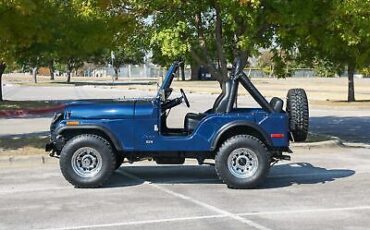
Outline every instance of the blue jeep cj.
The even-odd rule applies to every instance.
[[[152,159],[159,164],[183,164],[186,158],[196,158],[201,165],[207,159],[214,159],[216,172],[221,180],[231,188],[254,188],[264,180],[272,164],[281,159],[291,159],[282,152],[291,152],[289,148],[289,141],[305,141],[308,131],[308,104],[305,91],[301,89],[292,89],[288,91],[286,111],[283,110],[283,101],[275,96],[269,103],[255,87],[243,71],[244,64],[237,60],[234,65],[229,78],[222,85],[222,91],[215,101],[210,109],[201,114],[189,113],[184,117],[184,127],[180,129],[168,128],[166,123],[169,110],[183,102],[190,107],[186,94],[181,88],[181,97],[170,99],[172,91],[171,84],[179,67],[180,63],[175,61],[169,69],[156,97],[148,99],[73,102],[65,107],[64,111],[55,115],[51,124],[51,142],[45,146],[52,156],[60,158],[60,167],[63,175],[70,183],[77,187],[97,187],[102,185],[122,163],[125,158],[131,162],[147,159]],[[260,106],[260,108],[238,108],[235,103],[240,85],[244,87]]]

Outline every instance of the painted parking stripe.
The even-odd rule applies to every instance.
[[[254,212],[240,213],[237,215],[244,216],[250,216],[269,215],[273,215],[278,214],[276,215],[287,214],[297,214],[306,213],[325,212],[332,212],[351,211],[355,211],[370,210],[370,206],[357,206],[353,207],[348,207],[328,208],[309,209],[289,210],[270,211]]]
[[[160,223],[165,223],[187,221],[211,219],[230,217],[227,215],[220,214],[218,215],[198,216],[177,218],[173,218],[150,220],[140,221],[122,222],[106,224],[90,225],[69,227],[55,228],[43,229],[46,230],[78,230],[82,229],[103,228],[139,225],[151,224]],[[324,212],[347,211],[353,211],[370,210],[370,206],[359,206],[355,207],[330,208],[322,209],[314,209],[298,210],[278,211],[256,212],[251,212],[235,214],[235,215],[240,216],[250,216],[269,215],[294,214],[316,212]]]
[[[201,220],[205,219],[222,218],[228,217],[229,216],[219,214],[219,215],[196,216],[190,217],[171,218],[165,219],[147,220],[142,221],[122,222],[106,224],[89,225],[81,226],[69,227],[53,228],[43,229],[46,230],[78,230],[83,229],[104,228],[117,227],[126,226],[141,225],[150,224],[171,222],[186,221]]]
[[[132,174],[126,172],[118,171],[119,174],[138,180],[153,187],[166,193],[172,195],[176,197],[190,202],[215,212],[226,217],[228,217],[250,226],[256,229],[263,230],[268,230],[270,229],[257,223],[253,221],[232,213],[218,208],[195,199],[184,195],[165,188],[155,184],[153,184],[143,179]]]

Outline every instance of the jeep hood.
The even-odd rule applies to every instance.
[[[76,101],[71,103],[66,106],[64,110],[65,116],[68,119],[133,119],[135,112],[135,104],[139,102],[153,103],[154,99],[142,100],[138,100],[133,99],[129,100],[98,100]]]

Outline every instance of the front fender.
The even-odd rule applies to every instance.
[[[101,132],[110,139],[107,141],[111,141],[114,146],[116,150],[120,151],[124,151],[123,150],[122,146],[115,134],[113,133],[108,129],[102,126],[96,125],[82,125],[80,126],[63,126],[58,128],[55,132],[58,135],[62,135],[68,131],[72,131],[77,132],[81,131],[86,133],[96,131]]]

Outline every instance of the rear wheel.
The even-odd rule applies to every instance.
[[[309,109],[307,95],[303,89],[289,89],[287,96],[287,106],[286,110],[289,115],[289,124],[291,133],[294,141],[297,142],[302,142],[306,140],[308,135],[309,121]]]
[[[85,134],[77,136],[68,141],[62,150],[60,157],[60,166],[62,173],[66,180],[76,187],[87,188],[99,187],[110,178],[114,170],[116,163],[116,158],[108,141],[101,137],[96,135]]]
[[[255,137],[247,135],[239,135],[230,138],[221,146],[216,156],[215,163],[215,168],[219,178],[231,188],[254,188],[260,184],[265,178],[269,170],[270,164],[270,155],[265,146],[260,140]]]

